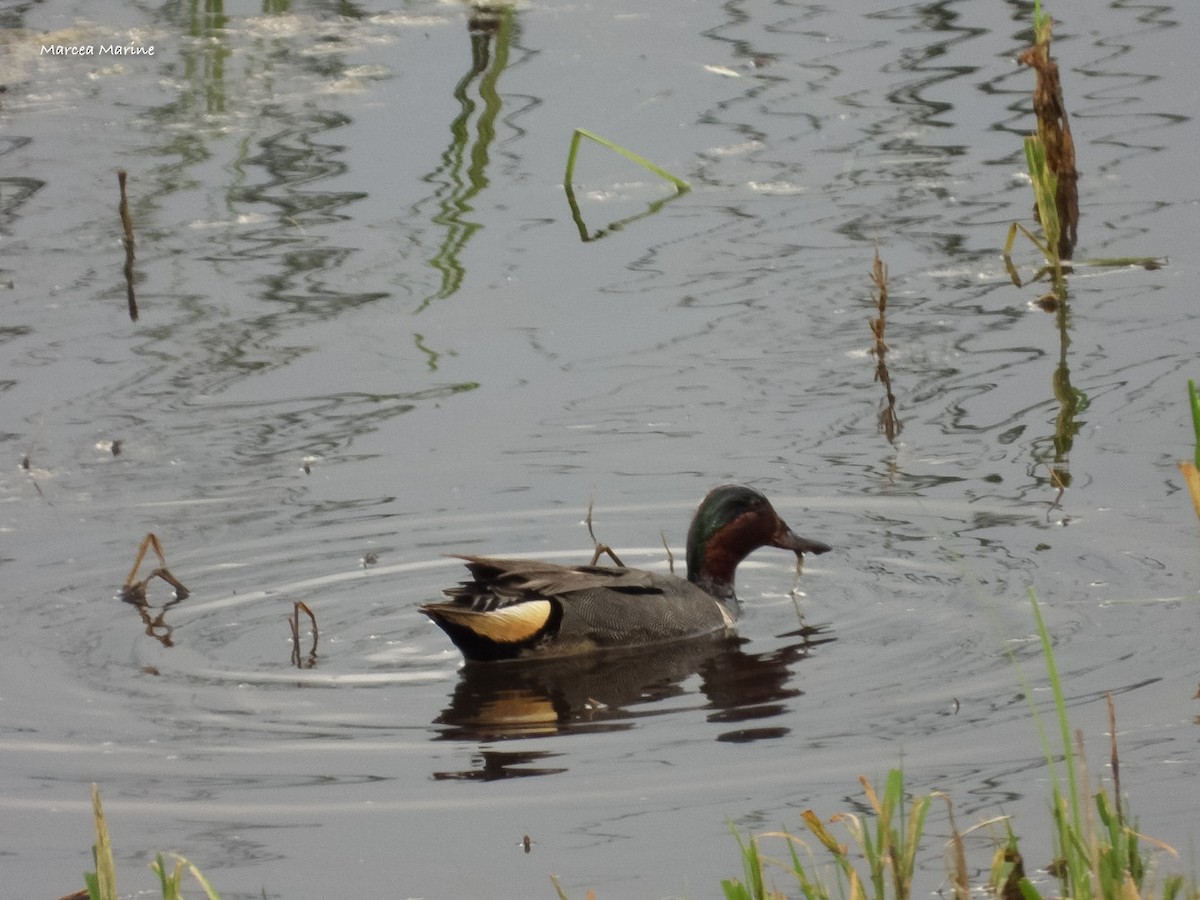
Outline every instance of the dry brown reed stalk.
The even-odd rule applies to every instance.
[[[142,540],[133,565],[122,587],[120,598],[137,609],[146,629],[145,634],[157,640],[165,647],[173,647],[172,628],[164,619],[169,609],[189,596],[189,591],[167,568],[164,553],[159,539],[152,533],[148,533]],[[148,584],[155,578],[159,578],[168,583],[174,590],[175,594],[173,599],[160,607],[152,608],[147,597]],[[147,552],[152,549],[160,564],[144,580],[135,580]],[[156,672],[150,667],[148,671]]]
[[[595,566],[602,555],[608,555],[618,567],[625,568],[625,564],[620,559],[612,548],[598,541],[593,530],[593,518],[594,496],[589,501],[589,505],[585,521],[589,534],[594,544],[594,553],[589,565]]]
[[[1124,824],[1121,795],[1119,758],[1118,751],[1115,706],[1111,693],[1106,692],[1105,696],[1106,700],[1110,733],[1110,766],[1112,775],[1116,817],[1118,824]]]
[[[122,222],[124,233],[123,241],[126,253],[124,269],[124,276],[126,281],[128,310],[132,321],[138,321],[138,311],[135,294],[134,279],[135,242],[131,215],[129,211],[127,192],[127,172],[122,169],[117,172],[120,192],[119,214]]]
[[[167,567],[161,543],[155,534],[147,533],[141,543],[133,565],[123,585],[122,592],[122,599],[136,605],[146,605],[146,590],[150,581],[157,577],[167,582],[175,591],[177,600],[184,600],[189,594],[188,589],[174,577]],[[159,560],[160,567],[155,569],[143,580],[135,581],[139,569],[147,553],[151,548]]]
[[[948,843],[948,868],[954,891],[955,900],[969,900],[970,894],[970,875],[967,867],[963,837],[957,827],[954,816],[952,800],[949,795],[941,792],[935,792],[935,795],[943,797],[946,804],[951,837]]]
[[[890,443],[894,443],[902,428],[902,424],[896,414],[896,400],[885,358],[888,351],[884,338],[886,326],[886,313],[888,298],[888,282],[887,269],[876,248],[871,276],[876,288],[875,301],[879,316],[868,321],[876,343],[871,352],[877,359],[875,380],[883,384],[885,390],[886,404],[879,414],[879,426]]]
[[[1062,90],[1058,67],[1050,53],[1052,18],[1035,13],[1035,44],[1021,53],[1017,60],[1034,69],[1036,74],[1033,105],[1037,123],[1037,134],[1045,148],[1047,165],[1057,178],[1056,203],[1061,228],[1058,240],[1058,256],[1064,260],[1071,260],[1076,243],[1079,213],[1078,200],[1078,175],[1075,163],[1075,150]]]
[[[296,601],[294,604],[292,617],[288,620],[292,636],[292,664],[299,668],[314,668],[316,663],[319,633],[315,615],[307,604],[302,601]],[[307,615],[311,624],[312,643],[307,657],[302,657],[300,646],[300,631],[299,618],[301,611]]]

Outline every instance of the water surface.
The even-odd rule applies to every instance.
[[[1171,4],[1051,9],[1081,172],[1080,258],[1145,254],[1170,258],[1162,269],[1082,269],[1071,277],[1069,315],[1046,315],[1034,303],[1044,286],[1014,287],[999,258],[1009,222],[1033,223],[1020,139],[1031,130],[1032,73],[1013,61],[1030,39],[1028,5],[977,0],[903,5],[541,3],[488,11],[454,4],[226,6],[220,16],[191,5],[49,0],[0,8],[0,283],[8,297],[0,333],[0,573],[0,869],[14,897],[66,894],[91,862],[90,784],[102,786],[125,892],[150,889],[144,865],[156,849],[187,853],[227,897],[550,897],[553,871],[573,897],[711,897],[741,866],[727,827],[798,830],[806,807],[828,816],[861,803],[856,779],[902,764],[913,790],[950,792],[960,825],[1011,812],[1034,865],[1045,863],[1047,772],[1013,655],[1044,698],[1026,590],[1042,597],[1072,708],[1100,774],[1106,750],[1104,692],[1117,697],[1124,779],[1145,832],[1186,848],[1195,839],[1196,689],[1197,523],[1174,463],[1192,451],[1184,383],[1198,376],[1194,254],[1195,22]],[[731,479],[760,487],[798,531],[836,546],[795,577],[788,555],[764,549],[740,572],[741,641],[574,671],[474,676],[416,607],[462,575],[446,552],[528,553],[568,562],[591,557],[584,515],[593,496],[597,534],[633,564],[664,569],[704,491]],[[902,430],[893,443],[879,430],[869,271],[876,248],[889,267],[888,360]],[[585,241],[561,190],[568,139],[578,125],[625,144],[692,183],[681,197],[614,154],[586,145],[575,176]],[[152,581],[148,622],[115,597],[145,533],[157,533],[188,600]],[[321,626],[317,655],[293,667],[287,618],[303,599]],[[116,170],[126,168],[137,247],[130,321]],[[154,46],[142,56],[41,54],[43,47]],[[922,869],[931,890],[943,876],[936,839]],[[1022,273],[1036,269],[1033,247],[1017,244]],[[991,849],[981,834],[970,848],[982,868]]]

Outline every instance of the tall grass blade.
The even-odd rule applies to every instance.
[[[1042,647],[1061,736],[1063,757],[1070,798],[1070,822],[1077,827],[1082,823],[1080,808],[1075,762],[1065,702],[1065,698],[1053,651],[1052,641],[1040,609],[1035,592],[1031,588],[1028,593],[1035,619],[1037,630]]]
[[[1196,445],[1194,457],[1194,465],[1200,469],[1200,391],[1198,391],[1194,380],[1189,379],[1188,384],[1189,399],[1191,411]]]
[[[93,784],[92,789],[93,814],[97,838],[93,850],[94,861],[96,868],[95,873],[85,873],[85,882],[88,888],[90,900],[118,900],[115,869],[110,835],[104,815],[98,785]]]

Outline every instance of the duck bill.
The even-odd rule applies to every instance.
[[[796,535],[786,524],[781,521],[771,541],[771,545],[782,549],[791,550],[800,556],[805,553],[820,554],[830,551],[831,547],[825,543]]]

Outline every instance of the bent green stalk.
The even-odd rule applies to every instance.
[[[686,182],[639,155],[618,144],[585,129],[576,128],[571,139],[565,175],[565,184],[569,189],[573,179],[573,174],[581,138],[586,137],[604,146],[664,179],[673,183],[679,193],[690,191],[690,185]]]

